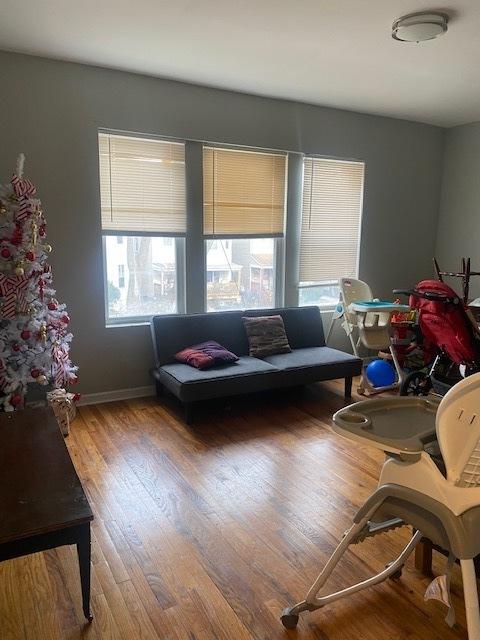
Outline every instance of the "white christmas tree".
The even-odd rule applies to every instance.
[[[23,177],[24,157],[22,153],[18,159],[16,172],[10,182],[0,187],[0,410],[11,411],[23,407],[29,382],[61,389],[77,381],[76,368],[69,360],[69,346],[72,336],[68,328],[70,320],[64,305],[57,302],[52,284],[52,272],[47,260],[52,248],[46,241],[46,226],[40,201],[36,196],[36,189],[32,182]]]

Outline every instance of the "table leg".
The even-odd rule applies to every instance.
[[[432,544],[429,540],[423,539],[417,546],[415,552],[415,568],[425,575],[431,575],[432,571]]]
[[[77,544],[77,550],[79,565],[81,585],[83,610],[85,617],[90,623],[93,619],[90,609],[90,589],[91,567],[91,541],[90,522],[81,527],[81,532]]]

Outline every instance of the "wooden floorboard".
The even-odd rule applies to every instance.
[[[340,381],[297,390],[206,404],[200,409],[194,428],[183,423],[181,408],[172,397],[150,398],[82,407],[66,442],[95,514],[92,533],[92,605],[95,621],[89,626],[83,620],[75,549],[69,546],[0,564],[0,640],[72,640],[82,638],[94,640],[289,640],[457,639],[466,637],[461,577],[457,566],[454,570],[452,589],[458,625],[452,630],[443,621],[445,612],[440,604],[422,600],[429,579],[417,573],[411,558],[399,582],[387,582],[316,612],[303,614],[296,631],[285,631],[278,620],[283,608],[303,598],[359,506],[375,488],[383,455],[373,449],[340,438],[331,431],[331,414],[345,404]],[[334,590],[378,571],[407,543],[410,533],[406,528],[368,540],[354,547],[330,581]],[[434,553],[434,572],[442,573],[446,559]]]

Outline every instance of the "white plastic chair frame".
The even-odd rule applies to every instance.
[[[352,278],[341,278],[339,282],[340,296],[340,302],[343,307],[343,320],[341,326],[345,331],[351,343],[354,355],[360,357],[359,348],[362,343],[369,350],[386,350],[390,351],[398,380],[392,385],[376,388],[371,385],[363,369],[359,386],[357,390],[362,395],[366,393],[371,395],[398,387],[403,377],[403,372],[395,352],[391,345],[390,336],[390,326],[391,312],[368,312],[364,314],[351,313],[348,308],[354,302],[374,300],[372,292],[367,282]],[[332,320],[327,337],[327,343],[333,327],[334,320]]]
[[[455,516],[459,517],[467,511],[480,505],[480,372],[463,380],[449,390],[440,403],[436,415],[435,430],[446,469],[446,478],[425,450],[418,452],[403,451],[399,448],[364,439],[364,443],[383,450],[388,454],[382,469],[377,490],[369,499],[373,504],[346,533],[322,571],[308,592],[306,598],[291,608],[284,611],[282,622],[286,628],[294,628],[298,621],[298,614],[304,611],[312,611],[397,575],[422,537],[422,531],[417,531],[399,556],[380,573],[354,585],[327,595],[317,595],[349,546],[363,540],[365,536],[390,529],[408,522],[392,521],[376,525],[368,530],[370,520],[381,505],[386,495],[397,487],[402,491],[406,489],[434,500],[444,506]],[[480,640],[480,614],[474,561],[471,557],[460,558],[469,640]],[[340,428],[337,432],[348,438],[349,432]],[[376,492],[385,496],[375,500]],[[352,439],[358,440],[362,437],[357,433]]]

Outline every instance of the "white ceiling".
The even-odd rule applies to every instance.
[[[15,51],[125,70],[228,89],[450,126],[480,120],[480,0],[451,0],[443,6],[410,0],[168,0],[0,0],[0,49]],[[426,9],[442,9],[451,15],[449,32],[439,39],[418,44],[396,42],[390,37],[391,23],[400,15]]]

